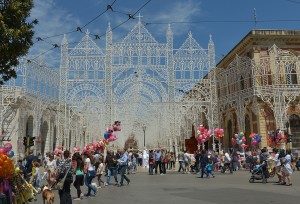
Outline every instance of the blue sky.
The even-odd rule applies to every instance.
[[[157,41],[161,42],[165,42],[165,35],[168,23],[170,23],[174,34],[174,48],[179,48],[191,31],[194,37],[205,50],[206,50],[210,34],[212,34],[216,50],[216,60],[217,62],[225,55],[249,32],[256,27],[256,29],[281,29],[300,30],[300,0],[152,0],[138,12],[143,16],[142,20],[147,28]],[[30,51],[30,55],[47,52],[41,55],[45,58],[50,66],[58,67],[60,58],[60,49],[56,48],[50,51],[48,50],[53,48],[52,44],[60,44],[63,36],[52,37],[66,32],[76,30],[77,27],[82,27],[105,10],[107,5],[115,1],[113,0],[34,0],[35,6],[32,11],[31,18],[37,18],[40,22],[35,28],[35,43]],[[116,0],[112,7],[115,12],[109,10],[81,30],[85,31],[87,28],[92,34],[103,35],[109,22],[113,28],[128,19],[127,14],[134,14],[149,0]],[[137,23],[137,19],[131,19],[113,31],[113,41],[120,41],[132,28]],[[84,33],[74,32],[67,35],[69,42],[78,42],[84,35]],[[101,48],[104,48],[105,42],[105,36],[101,40],[96,41]],[[255,27],[254,21],[254,9],[255,7],[257,23]],[[36,41],[37,36],[45,40],[43,41]]]

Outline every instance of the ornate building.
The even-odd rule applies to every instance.
[[[103,138],[103,133],[115,120],[122,121],[122,131],[117,133],[119,146],[123,146],[128,135],[135,134],[138,142],[142,141],[143,133],[143,127],[147,127],[146,136],[147,145],[156,144],[172,146],[183,145],[186,138],[190,137],[192,127],[196,127],[205,120],[212,127],[218,127],[217,113],[216,82],[214,77],[203,78],[215,68],[215,51],[212,36],[209,36],[208,48],[201,47],[190,32],[185,40],[179,48],[173,48],[173,33],[170,25],[166,27],[165,42],[158,42],[143,25],[139,16],[138,22],[124,38],[118,41],[114,41],[112,28],[109,24],[106,33],[106,47],[99,47],[91,34],[87,31],[85,35],[75,47],[70,47],[66,35],[61,42],[61,58],[59,71],[49,69],[46,64],[33,61],[22,61],[17,69],[18,73],[18,80],[13,80],[1,87],[0,95],[1,99],[0,127],[22,146],[22,138],[27,134],[39,138],[36,142],[40,141],[44,145],[36,148],[37,152],[44,152],[51,149],[55,146],[61,145],[68,149],[75,146],[82,147],[95,139]],[[19,110],[25,102],[15,103],[20,96],[25,100],[32,96],[32,101],[27,105],[32,107],[24,107],[28,114],[23,113],[16,117],[8,117],[9,109],[15,108]],[[24,121],[33,121],[33,125],[24,125],[13,134],[10,127],[19,125],[19,117],[24,117]],[[23,92],[19,95],[9,96],[10,91],[19,89]],[[184,99],[189,92],[192,100]],[[13,143],[14,150],[18,150],[16,142]],[[51,123],[50,134],[46,131]]]
[[[300,96],[300,31],[284,30],[251,30],[217,65],[217,89],[220,125],[225,128],[225,136],[223,140],[224,147],[230,147],[231,138],[235,132],[244,131],[247,138],[247,143],[250,143],[249,135],[253,132],[259,133],[262,137],[262,141],[261,146],[267,146],[267,136],[273,131],[277,129],[286,129],[286,123],[289,122],[290,128],[288,131],[293,135],[293,140],[292,147],[300,148],[300,106],[299,102]]]

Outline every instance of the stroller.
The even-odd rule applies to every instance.
[[[253,170],[252,173],[252,174],[249,180],[249,183],[254,183],[256,179],[257,180],[261,180],[263,184],[267,183],[267,180],[270,176],[270,174],[268,170],[268,165],[266,161],[264,161],[258,168]]]

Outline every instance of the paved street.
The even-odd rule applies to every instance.
[[[120,203],[125,204],[129,203],[140,204],[138,203],[147,204],[159,203],[162,204],[175,204],[179,203],[184,204],[196,203],[207,204],[213,204],[218,203],[222,204],[243,203],[243,204],[264,203],[280,204],[287,203],[298,203],[300,199],[300,172],[294,172],[293,177],[293,186],[282,186],[275,183],[276,179],[270,179],[268,184],[263,184],[258,181],[255,183],[249,183],[250,173],[244,171],[234,172],[234,175],[216,173],[216,178],[202,179],[197,175],[193,174],[179,174],[176,172],[170,172],[166,175],[156,175],[150,176],[143,172],[138,173],[134,175],[129,175],[131,182],[129,186],[119,187],[111,186],[100,189],[96,197],[92,197],[86,198],[80,201],[73,201],[73,203],[89,203],[94,202],[98,203],[113,204]],[[41,195],[38,195],[38,201],[34,203],[42,203]],[[72,197],[76,195],[74,187],[72,189]],[[59,203],[58,195],[56,195],[55,203]],[[84,193],[87,187],[84,186]]]

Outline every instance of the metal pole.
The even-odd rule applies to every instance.
[[[143,130],[144,134],[144,150],[146,148],[145,143],[145,129]]]

